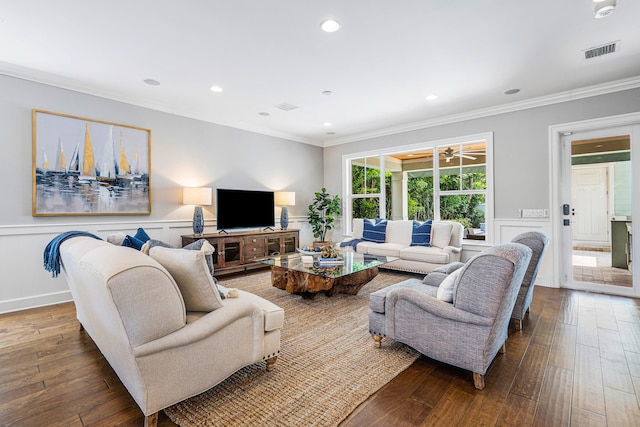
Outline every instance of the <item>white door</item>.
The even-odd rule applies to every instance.
[[[608,165],[599,165],[597,166],[573,166],[572,170],[571,185],[572,209],[571,228],[574,244],[580,245],[582,242],[586,245],[593,244],[604,247],[609,242],[608,199]]]
[[[574,280],[574,267],[578,265],[599,268],[599,263],[590,259],[587,264],[582,259],[574,266],[575,258],[573,252],[574,236],[579,236],[586,240],[601,238],[611,226],[611,219],[606,215],[609,205],[606,194],[608,178],[606,172],[582,171],[576,175],[572,171],[582,169],[572,165],[572,144],[576,141],[599,139],[623,135],[631,135],[631,161],[634,156],[634,141],[640,133],[634,130],[640,130],[640,126],[631,127],[605,128],[597,130],[566,132],[559,138],[560,166],[557,175],[560,193],[558,202],[561,212],[559,233],[555,234],[560,240],[559,244],[561,261],[560,282],[561,287],[577,289],[611,294],[630,295],[640,294],[633,286],[633,277],[629,287],[611,285],[587,279]],[[591,217],[582,222],[577,218],[581,213]],[[599,199],[603,196],[602,183],[604,183],[604,201],[599,204]],[[599,164],[589,164],[590,168],[599,168]],[[603,226],[601,222],[603,216],[608,225]],[[633,188],[634,193],[639,189]],[[577,179],[578,183],[573,182]]]

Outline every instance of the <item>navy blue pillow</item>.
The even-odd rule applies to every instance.
[[[121,245],[121,246],[130,247],[140,251],[145,242],[129,235],[126,235],[126,236]]]
[[[430,247],[430,236],[432,224],[432,220],[427,220],[426,222],[422,223],[414,220],[413,222],[412,237],[411,246],[419,246]]]
[[[131,247],[136,249],[140,251],[142,247],[150,238],[143,228],[138,228],[136,234],[133,236],[127,235],[123,241],[121,246]]]
[[[141,242],[146,243],[150,238],[143,228],[139,227],[141,228],[138,228],[136,233],[133,237],[137,239],[143,241]]]
[[[378,243],[385,243],[386,234],[387,220],[381,220],[376,223],[369,219],[364,219],[363,240]]]

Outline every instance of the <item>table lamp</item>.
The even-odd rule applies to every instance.
[[[194,205],[193,230],[195,235],[199,235],[203,234],[204,228],[204,219],[202,206],[212,204],[212,188],[201,188],[185,187],[183,190],[183,204],[188,205]]]
[[[282,230],[286,230],[288,226],[289,219],[288,212],[288,206],[295,206],[295,192],[275,192],[275,205],[282,207],[280,218],[280,224]]]

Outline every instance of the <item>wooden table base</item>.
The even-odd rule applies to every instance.
[[[325,278],[321,276],[288,269],[272,265],[271,276],[273,286],[291,293],[301,294],[305,298],[313,298],[317,292],[325,291],[328,297],[338,293],[353,295],[357,294],[361,288],[378,274],[378,267],[362,270],[349,275],[335,278]]]

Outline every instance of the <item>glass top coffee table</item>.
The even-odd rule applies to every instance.
[[[301,294],[305,298],[312,298],[317,292],[324,292],[329,296],[338,293],[356,295],[360,289],[377,275],[379,266],[397,259],[393,257],[366,255],[344,250],[340,255],[341,261],[334,263],[323,263],[319,261],[319,256],[303,256],[299,254],[293,254],[273,256],[261,260],[260,262],[271,266],[271,277],[273,286],[291,293]],[[312,262],[303,262],[311,258]]]

